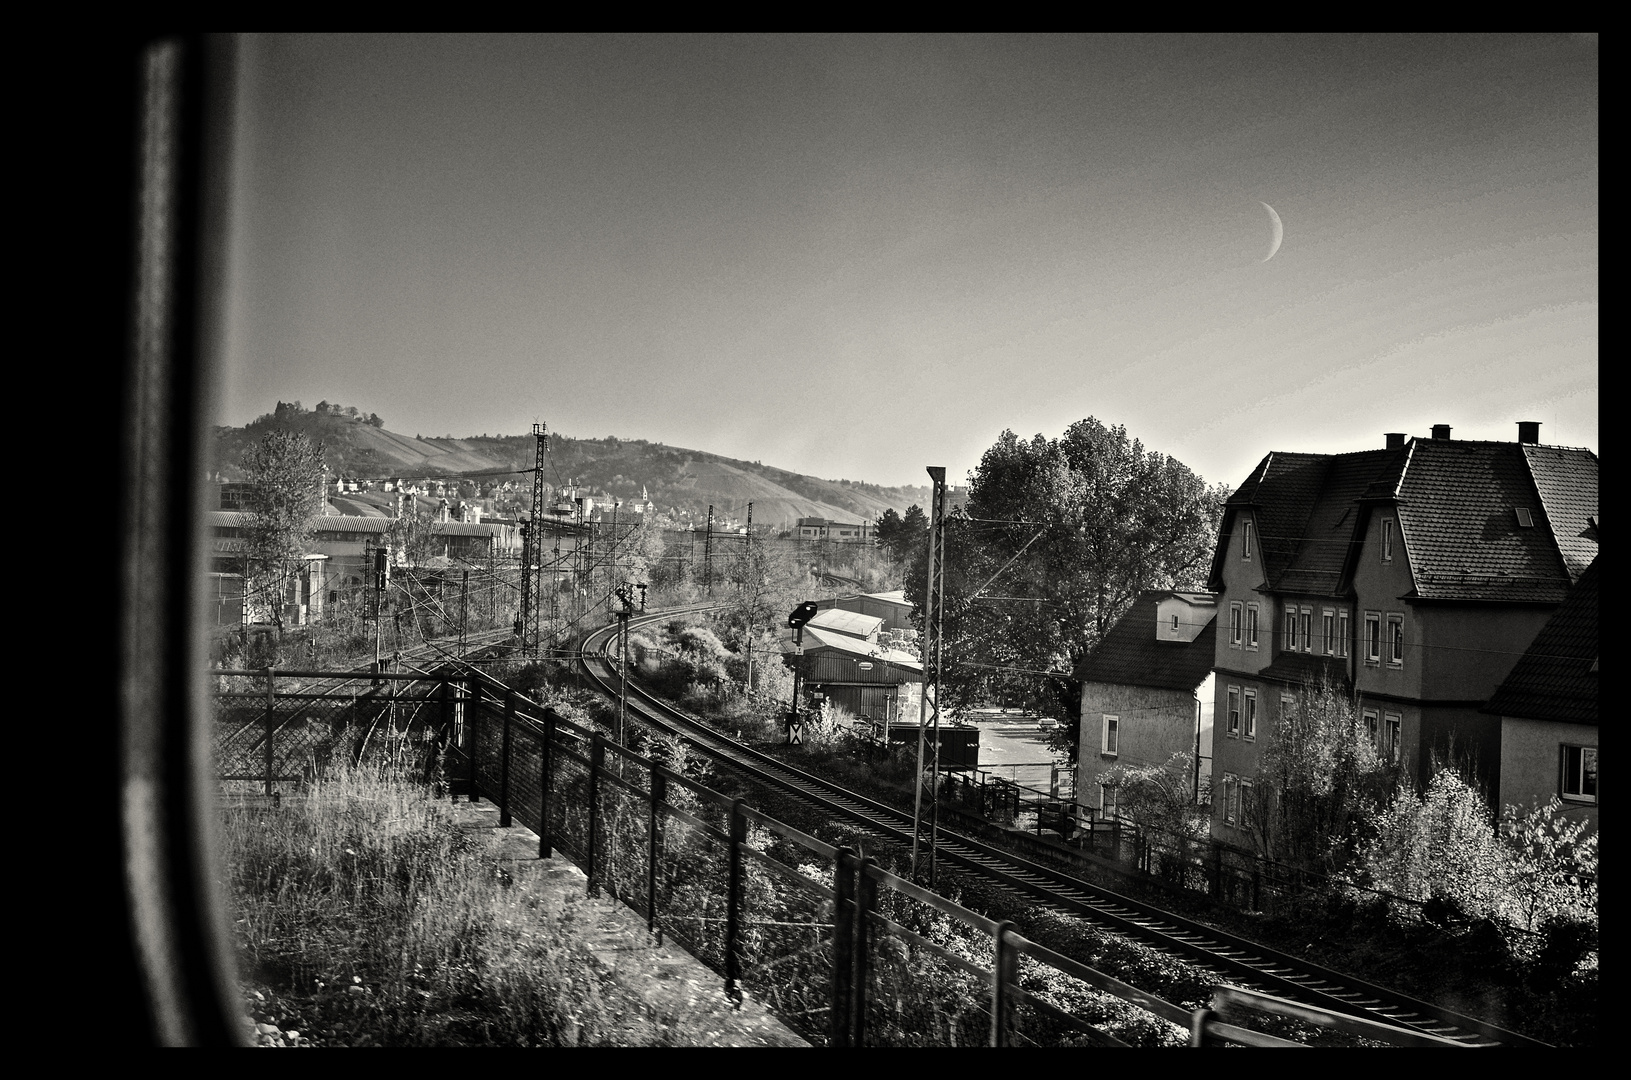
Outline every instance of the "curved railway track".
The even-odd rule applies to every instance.
[[[1160,950],[1204,970],[1216,979],[1332,1011],[1387,1023],[1469,1046],[1543,1046],[1547,1044],[1397,993],[1149,905],[970,837],[941,829],[936,858],[1028,900]],[[785,792],[820,812],[881,839],[911,845],[912,816],[791,767],[714,731],[628,680],[621,686],[627,709],[658,728],[683,737],[722,766],[751,781]],[[584,673],[601,692],[615,699],[620,696],[616,662],[605,654],[616,638],[615,624],[587,634],[579,660]],[[635,625],[659,621],[673,613],[658,613],[633,620]]]

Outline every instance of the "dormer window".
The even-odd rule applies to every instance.
[[[1392,561],[1393,555],[1394,520],[1390,518],[1383,518],[1381,524],[1381,557],[1383,561]]]
[[[1252,559],[1253,543],[1253,524],[1249,518],[1243,524],[1242,559],[1248,561]]]
[[[1534,528],[1534,522],[1532,512],[1527,508],[1515,508],[1515,510],[1518,526],[1525,528]]]

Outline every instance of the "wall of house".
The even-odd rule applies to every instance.
[[[1227,547],[1221,570],[1223,590],[1217,601],[1216,667],[1236,672],[1255,673],[1272,662],[1275,624],[1274,604],[1272,598],[1262,591],[1265,583],[1259,535],[1253,522],[1254,541],[1250,560],[1242,557],[1245,523],[1253,518],[1248,512],[1235,515],[1227,541]],[[1250,646],[1246,625],[1246,612],[1253,603],[1259,612],[1258,641],[1256,648]],[[1241,641],[1234,643],[1232,628],[1232,605],[1241,604]]]
[[[1077,789],[1080,799],[1090,805],[1099,805],[1098,778],[1116,766],[1163,765],[1174,753],[1194,753],[1196,712],[1194,694],[1190,692],[1084,681],[1082,695],[1082,719],[1078,752]],[[1102,753],[1103,715],[1118,716],[1118,751],[1114,756]]]
[[[1419,708],[1419,734],[1409,749],[1416,764],[1415,774],[1418,784],[1425,786],[1430,779],[1436,763],[1450,764],[1474,778],[1494,806],[1499,791],[1502,731],[1499,718],[1480,712],[1477,705],[1438,707],[1424,705]]]
[[[1420,649],[1412,650],[1407,636],[1406,661],[1416,659],[1431,699],[1489,699],[1556,609],[1552,606],[1480,604],[1449,605],[1421,603],[1414,610]]]
[[[1527,806],[1554,796],[1562,797],[1561,782],[1562,746],[1569,745],[1596,747],[1600,744],[1598,725],[1573,724],[1505,717],[1501,719],[1499,806]],[[1598,828],[1598,804],[1564,798],[1565,813],[1571,820],[1586,820],[1594,831]]]

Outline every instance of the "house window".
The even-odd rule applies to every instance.
[[[1259,608],[1256,603],[1247,604],[1246,613],[1246,646],[1248,650],[1257,650],[1259,641]]]
[[[1311,652],[1313,648],[1312,627],[1312,609],[1308,607],[1303,607],[1300,612],[1299,638],[1303,651]]]
[[[1388,663],[1392,666],[1403,666],[1403,648],[1402,644],[1403,630],[1403,618],[1401,614],[1389,614],[1387,618],[1388,626]]]
[[[1598,747],[1563,745],[1562,750],[1563,774],[1561,795],[1565,800],[1594,803],[1598,801]]]
[[[1296,651],[1298,647],[1297,622],[1297,608],[1288,606],[1285,613],[1284,636],[1284,650],[1289,651]]]
[[[1253,525],[1251,520],[1248,519],[1243,522],[1243,528],[1242,559],[1248,561],[1252,559],[1253,537]]]
[[[1388,713],[1385,715],[1386,733],[1386,741],[1385,752],[1388,760],[1396,763],[1400,760],[1401,724],[1400,714]]]
[[[1391,561],[1393,557],[1394,518],[1383,518],[1381,524],[1381,557],[1383,561]]]
[[[1243,738],[1250,739],[1255,739],[1255,723],[1257,711],[1257,694],[1255,690],[1245,690]]]
[[[1116,815],[1116,787],[1111,784],[1100,784],[1100,809],[1102,814],[1107,817]]]
[[[1239,823],[1244,827],[1250,827],[1254,823],[1256,816],[1254,809],[1254,781],[1247,779],[1239,781],[1240,801]]]
[[[1238,779],[1233,773],[1225,772],[1222,779],[1223,790],[1224,822],[1231,824],[1237,823],[1238,818]]]
[[[1171,632],[1175,635],[1179,632],[1179,617],[1176,613],[1171,616]]]
[[[1337,612],[1336,655],[1345,657],[1348,653],[1347,646],[1349,638],[1349,613],[1345,610]]]
[[[1381,652],[1381,617],[1379,612],[1366,612],[1365,617],[1365,659],[1368,664],[1376,664],[1380,662]]]
[[[1232,737],[1238,737],[1240,730],[1240,688],[1231,686],[1228,690],[1228,707],[1227,736]]]
[[[1335,655],[1335,613],[1333,609],[1324,609],[1322,616],[1322,631],[1323,651],[1324,655]]]
[[[1362,715],[1363,721],[1371,746],[1377,746],[1379,724],[1378,713],[1374,710],[1363,710]]]
[[[1232,602],[1230,608],[1230,640],[1232,648],[1239,648],[1241,643],[1242,613],[1242,605],[1238,602]]]
[[[1112,715],[1103,715],[1102,740],[1101,752],[1108,756],[1116,756],[1118,752],[1119,730],[1119,717]]]

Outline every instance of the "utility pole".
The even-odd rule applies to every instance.
[[[538,587],[541,540],[541,515],[544,509],[544,459],[547,449],[547,435],[544,423],[534,422],[532,432],[536,442],[530,510],[530,520],[522,525],[521,596],[521,651],[523,655],[535,657],[538,643]]]
[[[932,886],[935,879],[935,848],[937,844],[938,800],[939,727],[938,689],[941,653],[941,628],[944,581],[944,559],[945,469],[941,467],[926,467],[933,482],[932,513],[929,531],[922,656],[924,672],[924,683],[920,709],[912,862],[912,875],[916,880],[919,866],[919,840],[922,811],[925,750],[931,727],[933,737],[931,823],[928,857],[928,878]]]
[[[712,597],[712,565],[711,561],[712,533],[714,514],[714,506],[710,503],[708,510],[705,539],[704,560],[704,573],[705,595]]]

